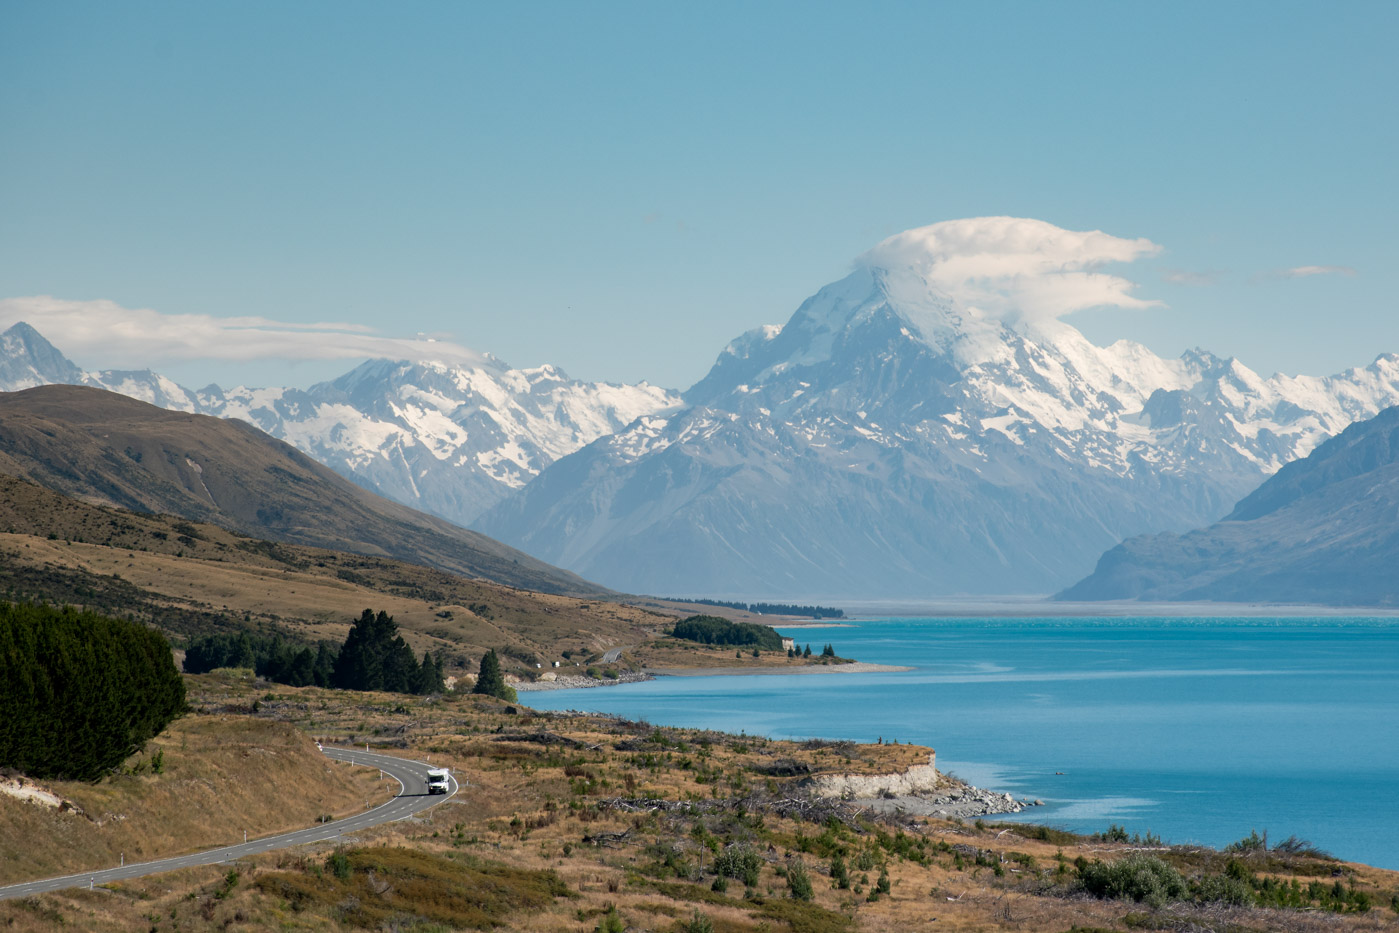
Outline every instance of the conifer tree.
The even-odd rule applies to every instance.
[[[483,655],[473,693],[493,696],[513,702],[516,698],[516,692],[504,681],[498,657],[494,649],[490,649]]]
[[[445,685],[440,658],[435,658],[429,653],[425,651],[416,675],[413,692],[419,695],[429,695],[445,692]]]
[[[65,608],[0,603],[0,758],[0,766],[11,767],[36,777],[96,778],[113,769],[185,709],[184,683],[174,665],[169,644],[158,632],[135,623]]]

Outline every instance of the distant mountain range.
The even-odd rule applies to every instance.
[[[524,485],[552,461],[639,418],[679,406],[679,394],[647,385],[619,385],[574,381],[552,366],[515,370],[487,356],[480,366],[371,360],[338,379],[308,388],[187,388],[151,371],[82,371],[32,327],[20,322],[0,335],[0,392],[51,384],[86,385],[110,390],[168,409],[246,420],[355,482],[397,501],[465,526],[482,511]]]
[[[478,533],[387,500],[348,481],[298,451],[243,422],[168,410],[113,392],[84,386],[48,385],[0,395],[0,473],[30,481],[84,502],[207,522],[257,538],[402,560],[474,578],[551,593],[602,595],[607,591]]]
[[[1127,340],[1100,348],[1061,320],[982,312],[939,290],[914,258],[870,260],[804,302],[785,325],[759,327],[729,344],[706,377],[682,395],[652,387],[575,382],[551,367],[517,371],[490,359],[478,367],[376,360],[312,389],[186,389],[152,372],[83,372],[23,323],[0,335],[0,390],[52,382],[100,386],[172,409],[245,419],[368,488],[491,536],[606,586],[628,592],[684,592],[748,600],[913,599],[962,594],[1051,593],[1087,575],[1104,551],[1137,534],[1186,531],[1214,522],[1263,480],[1334,434],[1399,402],[1399,355],[1381,355],[1369,365],[1328,377],[1261,377],[1238,361],[1195,349],[1172,361]]]
[[[1391,407],[1370,420],[1352,425],[1302,459],[1288,464],[1242,500],[1221,522],[1181,535],[1163,533],[1133,537],[1103,554],[1094,573],[1059,595],[1064,600],[1140,599],[1163,601],[1211,600],[1356,606],[1399,606],[1399,421],[1399,407]]]
[[[1195,350],[1169,361],[1128,340],[1100,348],[1059,320],[1000,319],[959,304],[930,285],[918,266],[865,264],[803,303],[786,325],[755,329],[726,347],[708,375],[686,393],[684,410],[649,415],[549,465],[534,481],[474,522],[476,528],[607,585],[630,591],[697,592],[718,596],[832,598],[923,598],[936,595],[1050,593],[1087,573],[1104,550],[1132,534],[1192,528],[1215,520],[1264,478],[1345,426],[1399,401],[1399,358],[1391,354],[1333,377],[1260,377],[1238,361]]]

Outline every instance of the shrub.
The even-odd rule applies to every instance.
[[[714,933],[714,925],[706,916],[695,910],[690,920],[683,928],[683,933]]]
[[[830,874],[833,886],[838,889],[846,890],[850,888],[850,881],[847,866],[842,856],[838,853],[832,857],[830,867]]]
[[[1128,843],[1130,838],[1125,828],[1116,824],[1112,824],[1109,829],[1101,833],[1097,834],[1097,838],[1103,841]]]
[[[622,919],[615,905],[611,905],[608,910],[599,921],[595,929],[596,933],[626,933],[626,924]]]
[[[1251,832],[1249,836],[1227,845],[1224,852],[1246,854],[1257,852],[1263,852],[1267,850],[1267,843],[1266,832],[1260,837],[1256,830]]]
[[[1112,899],[1130,899],[1156,907],[1185,896],[1187,892],[1186,885],[1179,872],[1159,858],[1139,853],[1135,853],[1123,859],[1107,863],[1095,860],[1080,871],[1080,879],[1085,890],[1098,897]]]
[[[1205,903],[1219,903],[1234,906],[1253,906],[1257,901],[1252,887],[1246,881],[1236,877],[1214,875],[1204,878],[1196,888],[1195,897],[1198,901]]]
[[[761,856],[749,846],[742,844],[736,844],[727,848],[716,857],[713,870],[722,877],[729,877],[742,879],[747,887],[754,887],[758,884],[762,861]]]
[[[347,855],[342,851],[336,850],[326,860],[326,869],[335,877],[343,881],[349,879],[351,875],[351,864]]]
[[[809,902],[814,896],[813,886],[808,872],[802,860],[798,858],[787,867],[787,878],[790,896],[795,899]]]

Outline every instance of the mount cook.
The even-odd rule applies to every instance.
[[[718,595],[917,599],[935,595],[1047,593],[1087,574],[1104,550],[1137,533],[1184,530],[1214,521],[1270,474],[1352,423],[1399,401],[1399,358],[1391,354],[1333,377],[1261,377],[1239,362],[1196,349],[1170,361],[1129,340],[1099,348],[1053,314],[1018,313],[1014,299],[997,308],[993,274],[969,276],[976,288],[958,288],[945,258],[922,248],[958,221],[901,234],[865,255],[854,272],[805,301],[785,326],[756,328],[727,346],[707,376],[685,393],[684,410],[650,415],[555,462],[534,481],[475,521],[474,528],[616,589]],[[1067,277],[1040,291],[1096,287],[1095,272],[1063,263]],[[983,217],[1001,239],[1015,241],[1033,221]]]

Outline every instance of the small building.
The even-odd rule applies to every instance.
[[[782,637],[782,649],[785,651],[791,651],[795,650],[795,639],[792,637]]]

